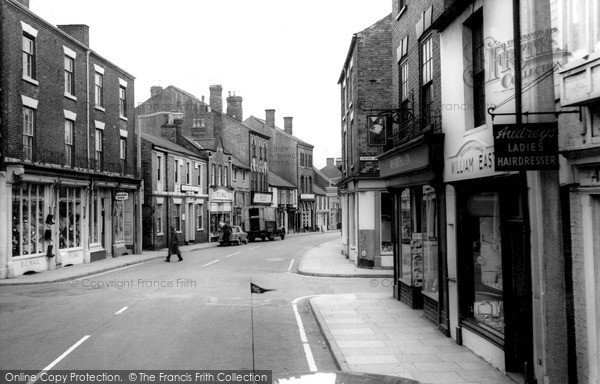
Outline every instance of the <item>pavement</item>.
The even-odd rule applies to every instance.
[[[439,331],[435,325],[425,318],[420,310],[414,310],[393,298],[391,292],[324,295],[310,299],[311,308],[340,370],[348,372],[364,372],[398,376],[416,380],[421,383],[502,384],[514,384],[515,382],[466,348],[458,345]],[[310,248],[304,255],[299,265],[299,274],[324,277],[371,278],[371,284],[389,284],[393,275],[393,270],[358,268],[341,254],[341,238]],[[121,268],[166,256],[166,249],[154,251],[145,251],[140,255],[129,255],[8,279],[0,279],[0,286],[13,285],[29,285],[62,282]],[[204,243],[180,246],[183,257],[189,252],[216,247],[219,243]],[[291,237],[318,233],[301,233],[287,235]]]
[[[316,319],[340,370],[351,372],[362,372],[397,376],[415,380],[421,383],[503,384],[514,384],[515,382],[465,347],[458,345],[450,338],[442,334],[435,325],[423,316],[422,310],[414,310],[393,298],[390,285],[389,293],[366,293],[325,295],[312,298],[310,304]],[[305,253],[299,267],[299,273],[315,276],[338,277],[364,277],[371,278],[370,284],[391,284],[394,271],[357,268],[341,254],[341,239],[336,239],[309,250]]]

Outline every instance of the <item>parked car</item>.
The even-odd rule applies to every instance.
[[[221,232],[219,236],[219,245],[226,245],[234,244],[239,245],[243,243],[246,244],[248,243],[248,234],[242,230],[241,226],[231,226],[229,232],[224,228]]]

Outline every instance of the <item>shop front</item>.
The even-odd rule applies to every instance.
[[[226,224],[233,225],[233,191],[223,187],[218,187],[216,188],[210,188],[210,199],[209,222],[210,241],[213,242],[218,241],[218,238],[220,231],[222,225]]]
[[[315,223],[315,194],[300,194],[300,200],[298,216],[299,221],[298,226],[299,230],[304,232],[309,231],[313,231]]]
[[[443,136],[438,134],[425,137],[390,150],[379,157],[381,178],[386,181],[387,192],[381,193],[381,248],[393,251],[394,269],[394,297],[415,309],[423,309],[424,316],[439,326],[442,331],[447,332],[447,305],[445,299],[445,276],[444,262],[445,248],[441,231],[444,214],[444,195],[442,179],[442,160],[437,154],[441,153],[443,144]]]

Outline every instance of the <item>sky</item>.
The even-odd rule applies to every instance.
[[[364,30],[391,12],[391,0],[154,0],[30,0],[30,10],[52,24],[87,24],[90,28],[90,48],[135,77],[135,105],[150,98],[150,87],[174,85],[198,97],[205,96],[208,103],[210,84],[223,85],[223,104],[230,91],[243,98],[244,119],[252,115],[264,119],[266,109],[275,109],[275,124],[283,129],[283,116],[292,116],[294,136],[314,145],[313,164],[320,169],[326,165],[326,157],[341,157],[340,94],[338,82],[353,34]]]

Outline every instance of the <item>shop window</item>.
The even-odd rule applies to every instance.
[[[59,190],[59,249],[73,248],[81,246],[81,192],[79,188],[61,187]]]
[[[437,299],[438,293],[438,235],[437,224],[438,220],[437,205],[437,199],[435,191],[431,186],[424,186],[423,189],[421,209],[422,209],[422,216],[421,220],[422,226],[423,256],[423,286],[422,291]]]
[[[173,225],[176,231],[181,231],[181,205],[179,204],[174,205]]]
[[[463,306],[463,317],[471,319],[483,326],[500,334],[504,334],[504,317],[502,259],[500,223],[499,192],[488,192],[469,195],[467,199],[464,225],[465,247],[469,247],[472,253],[470,260],[472,264],[468,267],[466,276],[469,286],[465,291],[463,298],[468,306],[468,311]]]
[[[162,204],[158,204],[157,203],[155,212],[158,216],[156,218],[156,232],[159,236],[160,235],[164,234],[163,215],[163,206]]]
[[[46,251],[43,249],[44,231],[44,191],[43,187],[38,185],[29,184],[17,187],[13,187],[12,192],[13,197],[12,210],[12,256],[15,257],[27,255],[38,254]]]
[[[392,218],[391,214],[393,211],[393,199],[391,194],[383,192],[385,193],[381,193],[381,202],[380,213],[381,227],[380,231],[381,237],[381,243],[380,254],[390,254],[393,252],[392,243]]]
[[[412,220],[411,213],[411,195],[409,189],[405,189],[402,193],[400,198],[401,224],[401,274],[400,279],[404,281],[406,284],[411,285],[411,277],[412,275],[411,270],[412,266],[411,253]]]
[[[196,207],[195,211],[196,219],[196,229],[198,230],[202,230],[204,229],[203,222],[204,224],[203,209],[203,205],[201,204],[197,204]]]
[[[91,204],[89,222],[89,238],[91,244],[95,243],[99,243],[102,241],[101,236],[103,228],[103,224],[102,217],[104,209],[104,198],[101,198],[98,191],[92,190],[90,194],[90,202]]]
[[[124,201],[114,201],[114,208],[113,221],[114,233],[115,241],[124,241]]]

